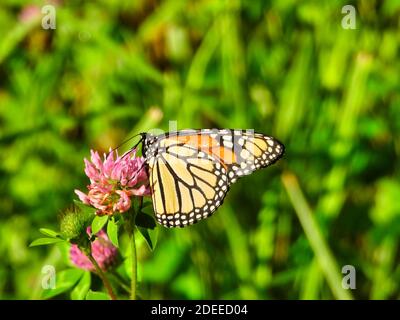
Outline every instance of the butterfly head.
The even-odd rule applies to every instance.
[[[150,133],[140,133],[140,136],[141,134],[143,144],[142,145],[142,153],[147,159],[155,153],[155,145],[157,141],[157,136],[154,135]]]

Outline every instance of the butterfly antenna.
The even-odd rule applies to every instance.
[[[120,144],[116,147],[112,149],[112,150],[108,152],[107,156],[109,155],[118,149],[122,146],[136,137],[140,135],[141,137],[141,138],[130,150],[126,152],[125,153],[122,157],[122,158],[126,156],[128,154],[133,150],[143,141],[144,137],[142,133],[139,133],[127,139]]]
[[[133,136],[132,136],[124,141],[116,147],[112,149],[109,153],[109,154],[115,151],[125,144],[141,134],[137,134]],[[131,149],[131,150],[136,148],[139,143],[142,142],[143,138],[141,139],[140,139],[138,143],[132,148]]]
[[[137,136],[140,135],[141,137],[141,139],[129,150],[122,155],[121,158],[123,158],[131,153],[132,150],[136,149],[137,146],[144,140],[145,136],[145,134],[141,133],[138,134],[130,138],[123,142],[120,146]],[[145,160],[141,166],[137,171],[133,177],[128,180],[128,184],[131,180],[134,180],[145,166],[146,164],[146,158]],[[112,150],[118,149],[118,147],[114,149]]]

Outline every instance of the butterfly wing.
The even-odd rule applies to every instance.
[[[161,224],[167,227],[183,227],[195,223],[200,220],[208,217],[221,205],[229,187],[226,169],[212,156],[205,154],[200,156],[198,152],[190,147],[184,145],[182,146],[175,146],[168,152],[161,153],[149,162],[150,180],[150,185],[152,190],[153,206],[157,221]]]
[[[219,137],[222,146],[226,149],[232,148],[236,158],[228,166],[228,176],[230,184],[234,183],[240,177],[250,174],[256,170],[267,167],[271,165],[281,158],[284,152],[284,145],[274,138],[263,134],[251,132],[243,130],[228,130],[231,134],[224,134],[225,130],[221,130],[222,132]]]
[[[248,174],[260,168],[269,166],[281,157],[284,151],[283,145],[271,137],[242,130],[229,130],[206,129],[202,130],[186,130],[175,133],[168,133],[151,140],[151,144],[147,143],[146,149],[151,151],[146,153],[150,175],[150,184],[152,189],[153,205],[157,221],[167,227],[183,227],[208,217],[222,204],[230,185],[240,177]]]

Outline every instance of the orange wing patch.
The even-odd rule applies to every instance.
[[[174,141],[187,144],[188,145],[218,159],[221,164],[226,168],[226,164],[231,164],[236,162],[237,160],[235,153],[230,149],[220,145],[218,140],[210,136],[210,134],[196,134],[194,135],[186,135],[174,137]]]

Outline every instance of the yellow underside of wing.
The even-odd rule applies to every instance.
[[[215,197],[215,189],[209,185],[215,186],[218,178],[212,173],[213,165],[212,160],[193,158],[186,162],[182,159],[179,159],[169,154],[163,154],[164,159],[159,159],[153,162],[149,165],[150,177],[150,181],[152,192],[153,205],[155,213],[161,215],[165,214],[167,215],[179,213],[187,214],[191,212],[196,208],[200,208],[204,206],[207,201]],[[193,166],[188,167],[188,163],[199,166],[204,169],[199,169]]]

